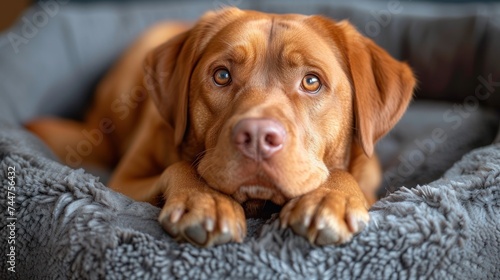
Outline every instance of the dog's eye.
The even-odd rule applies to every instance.
[[[302,89],[310,93],[314,93],[318,92],[322,85],[319,79],[316,75],[311,74],[307,74],[302,80]]]
[[[224,68],[223,68],[216,70],[213,76],[213,80],[216,85],[219,86],[224,86],[228,85],[231,81],[231,76],[228,70]]]

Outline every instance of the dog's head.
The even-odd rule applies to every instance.
[[[355,142],[362,147],[367,155],[372,156],[375,142],[394,126],[405,110],[411,98],[415,81],[409,66],[394,59],[370,40],[362,36],[347,22],[336,22],[320,16],[276,15],[230,8],[219,12],[206,14],[193,28],[155,49],[146,60],[147,69],[155,75],[152,97],[165,120],[175,131],[175,138],[184,159],[195,162],[199,174],[213,188],[232,196],[241,203],[249,199],[271,200],[280,205],[288,200],[313,190],[326,180],[331,170],[348,168],[351,146]]]

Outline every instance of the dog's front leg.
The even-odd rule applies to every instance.
[[[189,162],[178,162],[168,167],[162,175],[157,183],[164,195],[165,202],[159,218],[159,221],[165,230],[173,237],[179,240],[188,241],[196,245],[206,247],[231,242],[242,242],[246,234],[246,222],[243,207],[234,200],[228,196],[209,187],[197,173],[194,167]]]
[[[282,227],[289,227],[297,234],[306,238],[313,244],[321,245],[338,244],[344,243],[350,240],[354,234],[358,233],[367,225],[369,218],[367,203],[364,196],[352,175],[344,171],[339,170],[332,172],[326,182],[318,188],[302,196],[295,198],[288,202],[282,210],[280,214],[281,223]]]

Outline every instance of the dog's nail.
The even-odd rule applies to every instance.
[[[220,229],[221,227],[221,233],[223,234],[225,234],[229,233],[229,226],[227,221],[222,221],[220,227],[221,225]]]
[[[329,245],[337,243],[339,240],[339,236],[333,231],[329,229],[323,229],[318,232],[316,239],[315,244],[321,246],[325,245]]]
[[[291,225],[291,226],[295,233],[302,236],[306,236],[308,228],[304,226],[303,222],[297,222],[292,224]]]
[[[358,220],[358,227],[359,231],[362,231],[366,228],[367,224],[368,223],[364,223],[366,222],[360,220],[359,222]]]
[[[281,217],[280,218],[280,227],[281,229],[285,229],[287,227],[289,214],[287,213],[286,213]]]
[[[349,229],[353,233],[358,231],[358,223],[356,219],[352,214],[348,214],[346,218]]]
[[[230,234],[228,233],[224,234],[220,233],[222,234],[217,235],[214,240],[214,245],[219,245],[224,244],[230,242],[232,238]]]
[[[206,220],[205,221],[204,225],[205,229],[209,232],[212,232],[213,231],[215,227],[215,223],[213,219],[209,218]]]
[[[174,238],[178,236],[179,232],[176,226],[171,223],[170,222],[168,218],[169,217],[163,217],[160,221],[160,223],[164,230],[172,237],[174,237]]]
[[[236,241],[238,242],[242,242],[243,241],[246,234],[243,229],[243,226],[241,224],[237,224],[238,236],[237,240]]]
[[[356,216],[352,214],[348,214],[346,218],[349,229],[352,233],[356,233],[363,230],[366,226],[366,224],[364,221],[357,218],[356,217]]]
[[[180,208],[176,208],[178,209],[174,209],[172,213],[170,215],[170,219],[169,219],[171,223],[177,223],[180,219],[182,215],[184,212],[184,210]]]
[[[324,217],[321,217],[317,218],[315,223],[316,227],[317,230],[321,230],[325,228],[326,226],[326,221]]]
[[[305,215],[304,219],[303,220],[303,224],[304,228],[308,228],[310,226],[312,217],[311,215]]]
[[[207,240],[207,233],[203,228],[201,225],[195,225],[193,226],[187,227],[184,232],[185,236],[194,242],[200,245],[204,245]]]
[[[317,231],[314,235],[314,233],[309,233],[307,236],[307,238],[310,244],[315,244],[316,237],[317,235]]]

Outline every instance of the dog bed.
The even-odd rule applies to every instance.
[[[316,247],[287,229],[280,229],[277,214],[268,219],[248,219],[248,235],[244,242],[203,249],[173,241],[156,221],[160,209],[146,203],[136,202],[107,188],[99,177],[61,165],[40,141],[20,126],[25,121],[40,115],[52,114],[70,117],[80,116],[98,79],[126,46],[147,26],[160,19],[196,19],[203,11],[216,7],[220,2],[207,3],[159,4],[118,6],[98,4],[79,6],[50,0],[53,6],[34,5],[13,28],[0,35],[0,177],[2,181],[0,196],[2,243],[0,278],[29,279],[174,279],[393,279],[408,278],[469,279],[494,279],[500,276],[500,140],[495,137],[500,124],[496,108],[500,108],[499,92],[500,62],[493,51],[500,49],[499,5],[438,6],[401,2],[398,10],[384,2],[335,3],[318,1],[315,5],[299,3],[285,4],[281,1],[229,2],[240,7],[275,12],[321,13],[338,19],[348,18],[397,57],[408,60],[420,77],[420,90],[417,96],[433,96],[453,103],[415,102],[398,126],[377,146],[385,169],[382,197],[370,210],[371,220],[369,226],[349,243],[341,246]],[[386,15],[387,22],[377,22],[381,15]],[[447,52],[442,47],[443,41],[449,43]],[[437,128],[445,137],[435,137]],[[475,92],[481,84],[486,91]],[[481,103],[492,107],[486,110]]]

